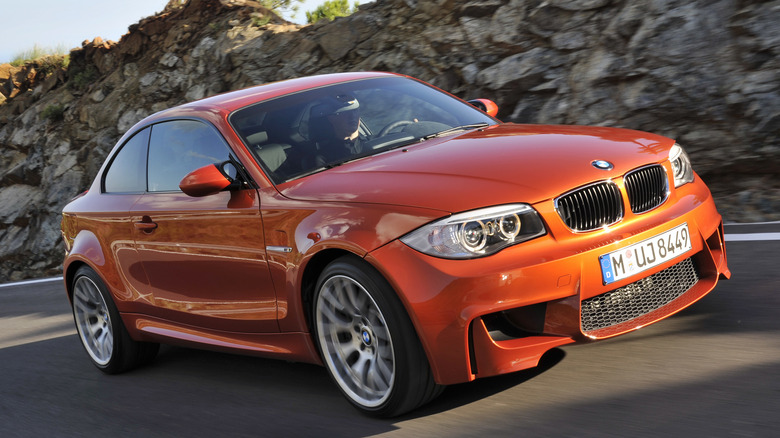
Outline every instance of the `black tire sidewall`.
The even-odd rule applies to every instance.
[[[79,278],[84,277],[88,278],[95,284],[105,303],[108,309],[111,325],[111,330],[113,338],[113,347],[110,360],[104,365],[95,362],[86,350],[87,348],[77,328],[79,339],[87,354],[91,362],[99,369],[108,374],[113,374],[125,371],[128,367],[127,360],[129,355],[136,354],[137,346],[130,337],[125,328],[120,315],[112,297],[107,287],[98,274],[91,267],[83,266],[77,270],[73,278],[72,289],[75,294],[75,285]],[[75,303],[72,299],[72,312],[76,325]]]

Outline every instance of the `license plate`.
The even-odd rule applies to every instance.
[[[599,256],[604,284],[609,284],[645,271],[687,252],[691,249],[691,242],[687,222],[670,230],[635,244],[626,247],[614,252]]]

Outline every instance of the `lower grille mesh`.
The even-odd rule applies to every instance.
[[[677,264],[650,276],[625,286],[586,300],[581,302],[581,326],[584,333],[601,329],[634,319],[666,305],[687,291],[698,282],[699,278],[691,258],[688,258]]]

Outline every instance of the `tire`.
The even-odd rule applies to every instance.
[[[365,414],[378,417],[389,417],[399,415],[423,405],[439,394],[443,388],[435,383],[429,364],[409,318],[397,296],[385,279],[371,266],[357,257],[345,256],[330,263],[319,277],[313,302],[313,316],[315,340],[329,374],[352,405]]]
[[[120,373],[152,361],[158,352],[159,344],[153,343],[137,342],[130,338],[112,298],[107,288],[95,271],[86,266],[81,266],[76,273],[72,285],[72,311],[79,338],[90,359],[97,368],[108,374]]]

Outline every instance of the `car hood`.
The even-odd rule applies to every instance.
[[[488,206],[520,202],[531,204],[550,199],[582,185],[619,176],[634,168],[666,160],[674,140],[640,131],[600,127],[500,124],[481,130],[430,140],[358,160],[277,186],[284,196],[298,200],[373,203],[410,206],[457,212]],[[599,170],[591,164],[594,160],[607,160],[615,166],[610,170]]]

